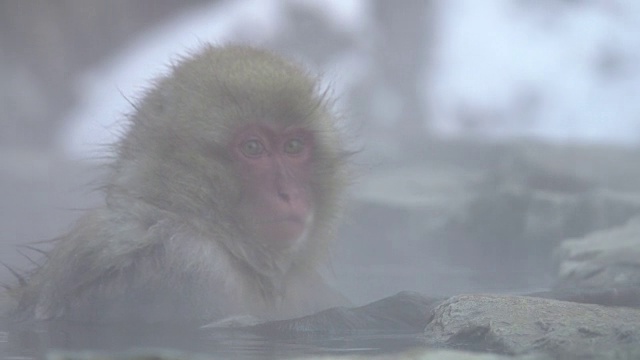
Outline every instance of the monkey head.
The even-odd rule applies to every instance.
[[[177,217],[225,241],[237,254],[246,251],[237,244],[250,243],[261,251],[275,254],[308,253],[299,259],[317,259],[333,236],[335,218],[339,213],[339,202],[346,180],[344,145],[324,94],[318,91],[317,79],[300,68],[266,51],[238,46],[221,49],[208,47],[198,54],[178,62],[169,76],[159,81],[143,100],[132,118],[131,126],[117,149],[114,177],[108,197],[135,199]]]

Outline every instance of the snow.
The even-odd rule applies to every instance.
[[[134,102],[143,95],[145,89],[140,86],[168,71],[168,66],[179,55],[198,48],[204,42],[222,43],[229,38],[240,21],[251,22],[250,28],[256,39],[270,36],[278,22],[277,0],[253,1],[243,1],[218,3],[190,9],[173,20],[136,39],[125,49],[107,61],[81,77],[76,89],[81,98],[80,104],[67,115],[67,126],[62,130],[61,141],[64,152],[74,157],[85,158],[98,158],[107,154],[106,145],[113,143],[123,131],[126,113],[132,110],[130,102]],[[176,53],[176,49],[183,51]]]
[[[144,84],[168,71],[168,66],[180,56],[197,49],[205,42],[222,44],[233,40],[256,45],[275,38],[284,21],[284,2],[280,0],[238,0],[218,2],[189,9],[172,20],[135,39],[130,45],[114,56],[90,71],[82,75],[76,86],[81,102],[66,117],[67,126],[62,129],[59,143],[63,153],[73,158],[86,159],[99,159],[109,154],[107,145],[116,141],[125,127],[126,114],[132,110],[131,104],[144,94]],[[366,5],[363,0],[293,0],[312,7],[333,21],[335,26],[351,32],[357,31],[364,26],[362,13]]]
[[[640,46],[640,8],[634,0],[581,2],[573,5],[553,1],[521,3],[521,8],[516,7],[516,2],[507,0],[453,0],[444,12],[432,82],[429,89],[431,93],[432,124],[437,133],[454,136],[469,132],[473,135],[490,137],[527,136],[560,141],[582,141],[636,144],[640,138]],[[598,67],[605,60],[612,55],[615,67],[609,74]],[[474,127],[469,131],[469,120]]]
[[[430,127],[441,136],[480,136],[490,138],[525,136],[561,141],[587,141],[636,144],[640,138],[640,4],[634,0],[595,0],[587,2],[487,0],[452,0],[441,3],[442,17],[439,24],[435,55],[425,83]],[[61,134],[61,148],[74,158],[92,158],[104,155],[102,145],[114,142],[123,129],[126,113],[132,111],[131,103],[143,95],[143,85],[168,70],[167,66],[179,56],[199,47],[203,42],[224,43],[232,40],[260,44],[276,37],[285,20],[284,2],[280,0],[240,0],[215,3],[190,9],[169,22],[135,39],[128,47],[81,77],[77,85],[80,104],[67,115],[68,122]],[[320,11],[343,31],[352,32],[358,41],[368,41],[370,21],[366,0],[296,0]],[[347,71],[368,68],[365,52],[344,55]],[[339,89],[350,86],[337,83]],[[339,68],[329,70],[339,74]]]

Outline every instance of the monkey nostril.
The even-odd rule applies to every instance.
[[[279,191],[278,194],[280,198],[286,202],[290,202],[291,198],[291,196],[286,192]]]

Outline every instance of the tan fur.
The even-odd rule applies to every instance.
[[[121,321],[206,323],[232,316],[249,315],[266,319],[300,316],[344,303],[344,298],[327,287],[315,269],[327,254],[327,247],[333,237],[346,177],[344,144],[325,100],[318,92],[316,79],[294,65],[267,51],[235,46],[219,47],[207,46],[200,52],[177,63],[169,75],[158,80],[138,105],[130,120],[130,127],[115,149],[115,159],[105,188],[106,206],[87,213],[72,231],[57,242],[45,265],[35,271],[25,286],[13,289],[19,304],[14,316],[23,319],[60,319],[89,322],[117,322]],[[302,126],[314,134],[316,147],[313,159],[313,197],[315,205],[313,225],[299,247],[285,253],[275,252],[254,239],[238,237],[243,231],[234,214],[234,201],[240,191],[237,175],[229,166],[231,159],[226,148],[233,130],[252,122]]]

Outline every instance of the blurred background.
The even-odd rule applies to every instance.
[[[566,259],[557,250],[562,242],[623,225],[640,211],[640,162],[637,147],[640,143],[640,2],[633,0],[272,0],[184,0],[89,0],[29,1],[7,0],[0,2],[0,168],[0,261],[15,269],[28,269],[39,254],[16,246],[50,239],[63,234],[84,211],[101,203],[101,194],[92,191],[105,155],[104,145],[113,142],[149,80],[166,72],[172,61],[206,43],[240,42],[270,48],[300,62],[322,77],[338,99],[335,110],[345,118],[353,147],[361,150],[355,158],[357,179],[351,190],[352,199],[325,275],[358,305],[408,289],[435,296],[474,291],[515,292],[547,288],[570,279],[581,271],[566,272]],[[12,282],[10,271],[0,271],[0,281]]]

